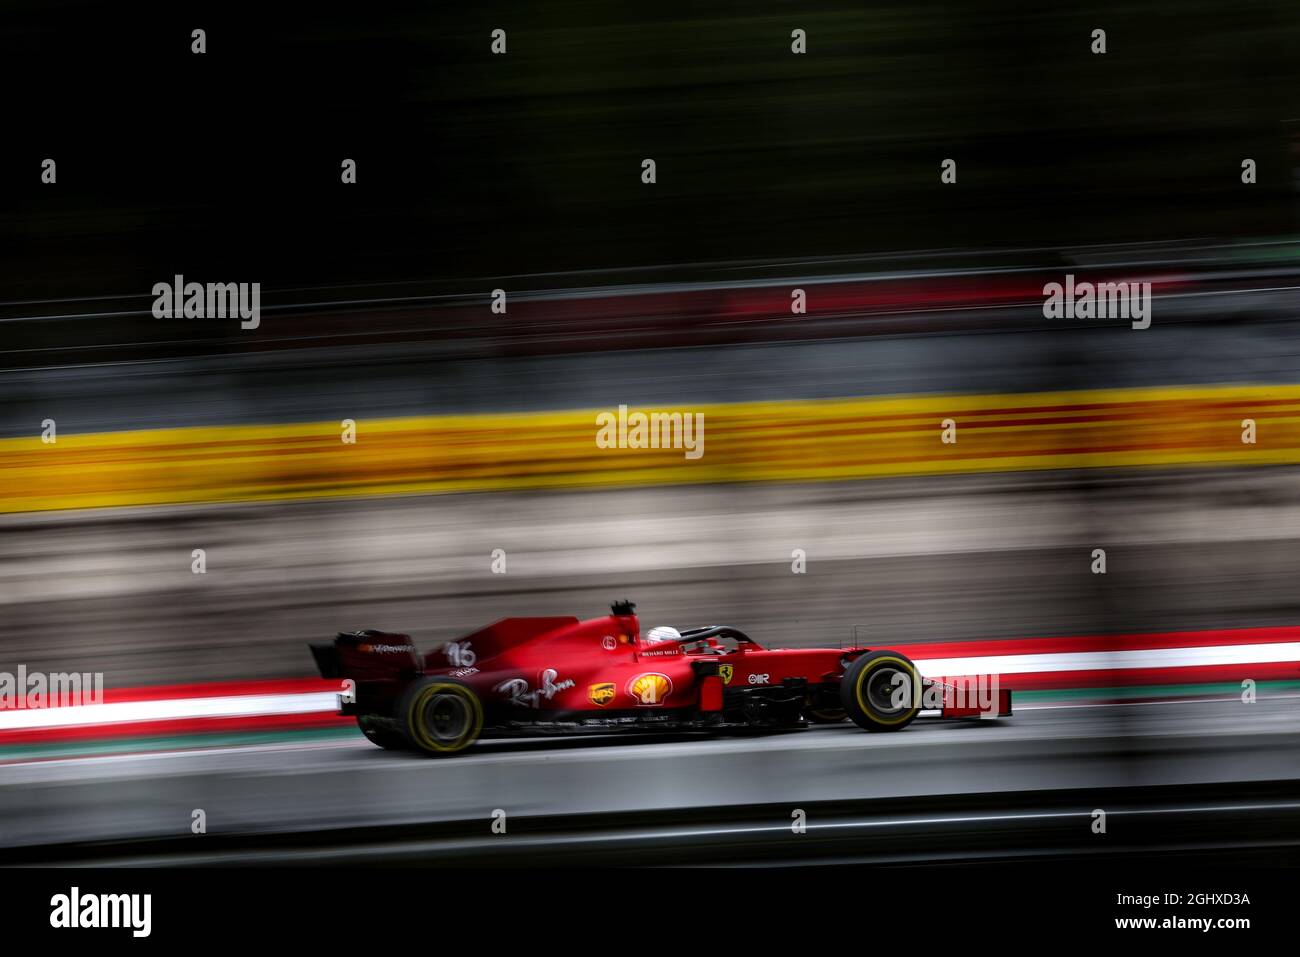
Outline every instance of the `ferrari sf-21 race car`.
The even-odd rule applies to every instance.
[[[1011,691],[997,688],[979,700],[963,688],[922,677],[909,659],[897,651],[862,648],[765,649],[737,628],[718,625],[688,629],[656,628],[643,637],[632,602],[614,603],[611,615],[583,621],[573,617],[506,618],[421,656],[409,635],[368,630],[340,633],[333,642],[309,646],[323,677],[344,680],[340,712],[355,716],[362,733],[377,746],[442,755],[459,754],[480,738],[562,733],[734,731],[748,729],[788,729],[849,719],[867,731],[898,731],[913,721],[922,710],[947,718],[1011,715]]]

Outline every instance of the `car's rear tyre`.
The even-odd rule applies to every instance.
[[[379,728],[372,725],[368,715],[357,715],[357,724],[363,735],[372,743],[380,747],[391,750],[409,750],[410,746],[403,735],[395,731]]]
[[[414,683],[403,695],[399,702],[397,711],[404,735],[410,746],[424,753],[437,756],[447,756],[463,751],[476,741],[482,729],[484,717],[482,704],[475,692],[465,684],[450,678],[426,677]]]
[[[845,711],[857,725],[868,731],[898,731],[910,724],[921,708],[921,679],[913,663],[903,655],[892,651],[875,651],[861,656],[850,665],[841,681],[840,694]]]

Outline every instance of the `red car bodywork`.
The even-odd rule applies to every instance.
[[[847,669],[871,648],[765,649],[733,627],[713,626],[682,631],[680,639],[654,642],[644,639],[631,603],[619,603],[611,615],[583,621],[574,617],[506,618],[420,656],[408,635],[369,631],[341,633],[332,644],[311,646],[323,676],[351,679],[353,694],[342,696],[342,712],[356,715],[368,737],[386,746],[398,746],[410,736],[412,716],[402,703],[415,683],[433,679],[468,689],[481,705],[481,727],[472,738],[548,732],[587,733],[642,730],[675,731],[767,727],[798,727],[810,722],[830,722],[853,716],[852,698],[845,702],[840,689]],[[939,709],[943,717],[968,717],[981,712],[947,696]],[[1010,691],[998,692],[997,713],[1011,714]],[[888,654],[904,673],[911,663],[893,651]],[[943,688],[916,676],[922,686]]]

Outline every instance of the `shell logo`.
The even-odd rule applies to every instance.
[[[629,681],[626,689],[628,694],[637,700],[638,706],[661,706],[672,691],[672,682],[667,676],[659,673],[647,673],[635,677]]]

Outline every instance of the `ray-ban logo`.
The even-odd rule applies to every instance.
[[[1151,325],[1151,282],[1075,282],[1074,274],[1067,274],[1065,283],[1048,283],[1043,288],[1043,294],[1046,298],[1043,307],[1043,316],[1048,319],[1073,318],[1093,319],[1131,319],[1132,329],[1145,330]]]
[[[158,282],[153,287],[152,293],[155,298],[152,311],[154,317],[160,319],[185,318],[218,319],[239,317],[241,329],[252,330],[260,326],[260,283],[211,283],[185,282],[182,275],[176,274],[172,283]]]

